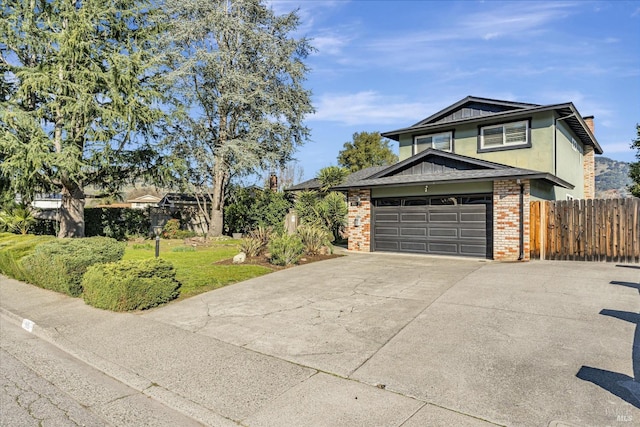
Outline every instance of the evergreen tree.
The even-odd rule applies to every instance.
[[[190,114],[184,118],[171,143],[175,159],[183,161],[181,169],[184,186],[194,192],[201,201],[201,212],[209,225],[208,235],[215,236],[222,234],[226,190],[232,177],[283,166],[289,161],[296,147],[308,138],[309,130],[303,124],[304,117],[313,111],[310,102],[310,92],[302,86],[308,70],[303,61],[311,49],[306,39],[295,39],[290,35],[298,26],[299,18],[295,12],[278,16],[260,0],[166,0],[165,9],[172,23],[168,42],[175,48],[172,60],[174,87],[179,90]]]
[[[631,142],[631,148],[636,150],[635,156],[638,161],[631,163],[629,169],[629,175],[633,182],[629,189],[632,195],[636,197],[640,197],[640,124],[636,124],[636,133],[637,131],[636,139]]]
[[[390,140],[382,137],[379,132],[365,132],[357,133],[353,133],[353,142],[347,142],[343,145],[344,149],[339,152],[338,161],[339,165],[348,168],[351,173],[368,167],[390,165],[396,163],[398,159],[389,146]]]
[[[158,106],[163,92],[158,87],[159,55],[155,47],[161,29],[156,20],[152,3],[144,0],[0,0],[0,140],[0,173],[11,181],[12,191],[28,195],[38,191],[59,191],[62,195],[59,237],[84,237],[85,186],[94,184],[110,192],[115,191],[130,178],[152,167],[153,150],[149,145],[156,133],[156,124],[166,116]]]

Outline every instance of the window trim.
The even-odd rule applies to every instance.
[[[479,153],[510,150],[525,148],[529,148],[532,146],[531,141],[531,117],[526,119],[483,125],[478,125],[477,142],[477,152]],[[504,129],[503,132],[503,143],[501,146],[497,146],[486,148],[484,146],[484,129],[505,126],[519,123],[525,123],[526,127],[525,136],[526,134],[526,143],[512,143],[506,144],[504,141]]]
[[[413,136],[412,143],[412,155],[418,154],[416,140],[419,138],[431,137],[446,134],[450,134],[450,150],[440,150],[447,152],[454,153],[454,144],[455,130],[450,130],[448,131],[444,131],[435,133],[416,135]]]

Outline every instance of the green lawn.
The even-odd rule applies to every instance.
[[[193,248],[184,245],[182,240],[169,240],[161,239],[160,257],[171,262],[175,267],[177,280],[181,282],[180,298],[185,298],[225,286],[230,284],[266,274],[274,270],[262,266],[242,264],[236,265],[220,265],[215,263],[219,261],[231,258],[239,252],[237,239],[210,243],[209,247],[199,247]],[[123,259],[136,260],[155,257],[155,241],[149,241],[142,244],[128,243]]]

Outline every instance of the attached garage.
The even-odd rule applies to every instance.
[[[404,252],[490,258],[492,254],[492,194],[487,194],[461,196],[457,195],[443,196],[372,199],[372,250],[377,251]]]
[[[429,148],[392,166],[376,166],[351,173],[345,182],[331,189],[346,192],[348,205],[348,223],[346,231],[349,250],[366,252],[373,251],[461,256],[499,260],[514,260],[527,259],[529,240],[529,205],[532,195],[532,187],[538,193],[537,197],[550,198],[542,193],[557,188],[574,188],[571,184],[549,173],[515,167]],[[320,186],[318,179],[292,187],[292,190],[312,189]]]

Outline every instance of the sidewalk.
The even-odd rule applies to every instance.
[[[193,333],[133,314],[108,312],[85,305],[83,301],[45,290],[0,276],[0,315],[29,330],[29,320],[35,324],[30,328],[33,334],[52,343],[78,359],[169,407],[185,414],[205,425],[214,426],[248,425],[253,426],[268,426],[299,425],[303,419],[305,425],[325,425],[335,419],[339,425],[401,425],[419,410],[428,405],[424,402],[355,381],[346,379],[231,345],[209,337]],[[436,420],[448,411],[435,407],[426,409],[432,414],[431,419]],[[470,419],[473,425],[490,425],[483,422]],[[450,421],[456,413],[446,415]]]

